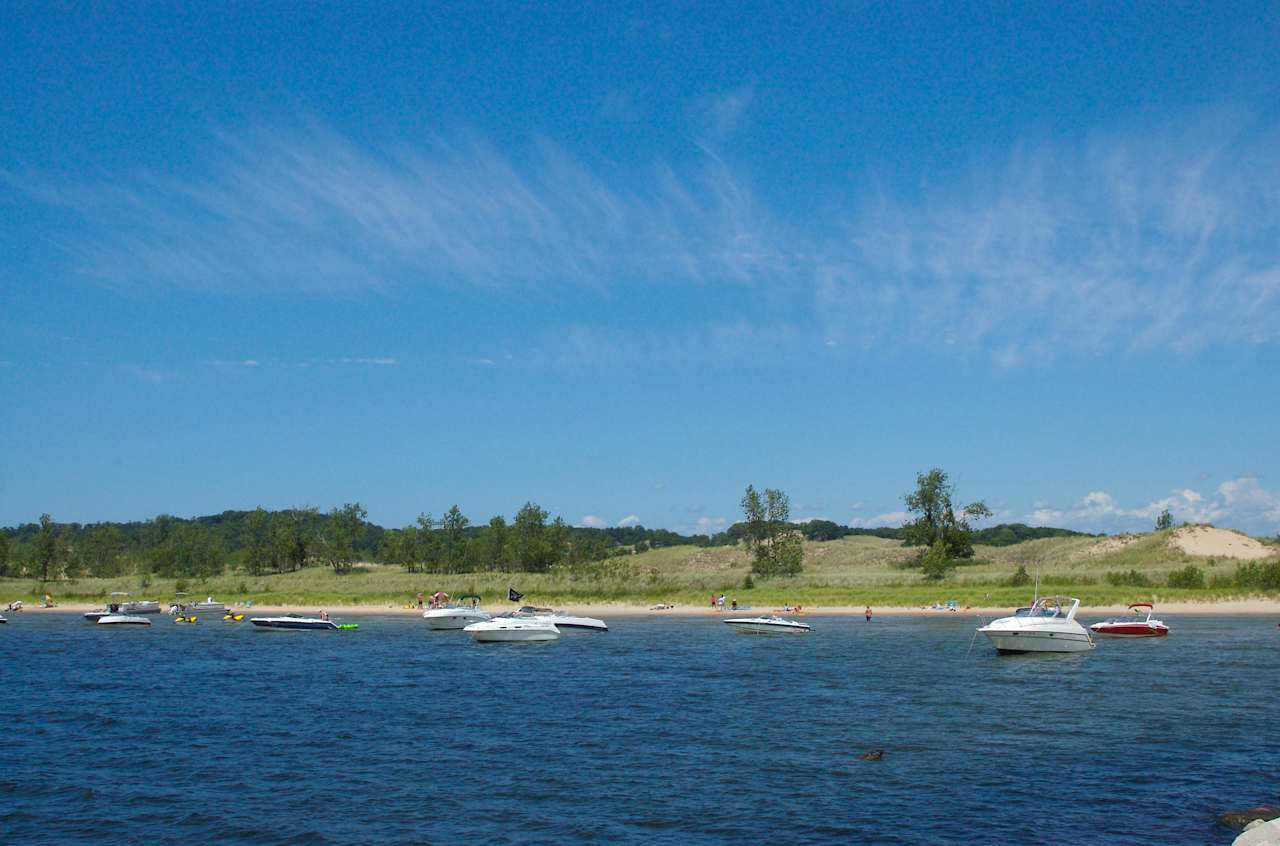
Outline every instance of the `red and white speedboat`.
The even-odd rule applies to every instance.
[[[1163,622],[1154,618],[1154,606],[1150,603],[1133,603],[1128,606],[1132,614],[1121,617],[1114,617],[1094,624],[1089,628],[1094,634],[1119,637],[1160,637],[1168,635],[1169,629]],[[1142,608],[1146,613],[1143,617]]]

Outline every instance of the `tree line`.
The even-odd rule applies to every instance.
[[[572,568],[667,545],[712,545],[712,538],[638,526],[601,528],[573,527],[530,501],[519,510],[510,525],[502,515],[476,526],[454,505],[438,518],[424,512],[409,526],[389,530],[369,521],[361,503],[348,503],[324,513],[314,507],[277,510],[230,511],[188,519],[162,514],[149,521],[88,523],[57,523],[46,513],[38,521],[0,530],[0,576],[36,578],[42,580],[146,574],[169,578],[208,578],[232,570],[254,575],[285,573],[320,564],[341,572],[351,570],[358,562],[373,561],[401,566],[409,572],[461,573],[488,570],[545,572],[558,565]]]

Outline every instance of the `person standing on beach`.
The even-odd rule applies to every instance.
[[[871,622],[873,614],[871,607],[868,605],[865,609],[865,618],[867,623]]]

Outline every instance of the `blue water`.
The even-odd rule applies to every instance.
[[[105,629],[71,616],[25,612],[0,629],[0,829],[7,842],[58,843],[250,842],[266,844],[530,843],[751,843],[768,834],[793,843],[1229,843],[1232,835],[1212,822],[1220,809],[1275,800],[1280,792],[1280,630],[1265,618],[1176,617],[1168,639],[1105,643],[1088,655],[1036,657],[998,656],[982,641],[968,654],[973,618],[816,619],[810,636],[773,638],[735,634],[715,619],[616,619],[609,634],[575,634],[545,645],[476,645],[460,632],[430,632],[419,619],[363,618],[359,632],[262,631],[212,620],[181,627],[160,616],[150,629]],[[879,763],[857,760],[873,747],[886,750]]]

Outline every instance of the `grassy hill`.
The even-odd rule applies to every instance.
[[[1039,567],[1042,591],[1070,593],[1095,606],[1143,600],[1218,599],[1266,594],[1280,596],[1280,546],[1271,558],[1253,563],[1186,553],[1171,543],[1171,531],[1124,538],[1051,537],[1005,546],[977,546],[975,560],[958,568],[943,582],[926,581],[911,564],[919,550],[903,547],[899,540],[869,536],[851,536],[829,541],[806,542],[805,570],[799,577],[755,581],[753,589],[744,588],[750,561],[741,547],[670,546],[610,560],[587,570],[549,573],[409,574],[397,567],[370,564],[344,575],[317,566],[286,574],[254,577],[234,573],[200,582],[124,577],[113,579],[84,578],[48,584],[47,590],[62,601],[93,601],[115,590],[164,599],[179,588],[236,602],[309,605],[384,604],[397,607],[418,592],[480,593],[487,601],[500,601],[509,585],[526,594],[526,600],[544,603],[606,601],[703,605],[716,592],[760,609],[786,602],[816,605],[918,606],[951,599],[973,606],[1012,606],[1027,602],[1033,587],[1013,582],[1020,566],[1033,575]],[[40,584],[29,579],[0,579],[0,601],[35,600],[44,592]],[[1174,587],[1190,565],[1200,574],[1203,587]],[[1251,568],[1241,580],[1241,567]]]

